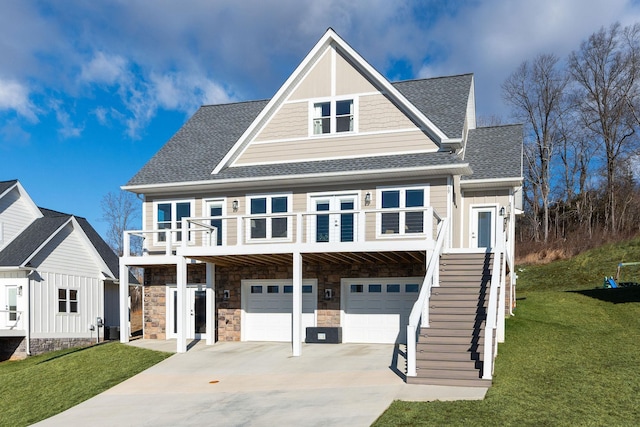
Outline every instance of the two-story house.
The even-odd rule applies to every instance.
[[[11,358],[20,358],[53,350],[89,344],[97,341],[99,332],[101,339],[109,326],[115,328],[119,325],[118,258],[85,218],[37,207],[18,180],[0,181],[0,360]],[[106,328],[99,328],[98,317]]]
[[[202,107],[123,188],[143,196],[143,230],[125,233],[125,241],[133,235],[144,238],[144,254],[121,257],[121,278],[130,266],[144,267],[144,338],[177,339],[177,351],[185,352],[188,339],[201,338],[212,344],[217,341],[291,341],[293,356],[302,355],[302,342],[407,343],[408,377],[426,376],[434,364],[420,361],[426,347],[440,353],[445,360],[462,359],[469,380],[490,379],[496,340],[503,339],[504,314],[513,305],[515,284],[509,274],[513,251],[515,215],[521,210],[522,164],[522,128],[518,125],[477,128],[472,74],[391,83],[330,28],[271,99]],[[126,282],[121,282],[122,325],[126,319]],[[441,340],[424,336],[425,329],[440,330]]]

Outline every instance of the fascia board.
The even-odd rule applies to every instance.
[[[445,165],[409,168],[368,170],[364,171],[343,171],[327,173],[307,174],[241,178],[237,179],[226,179],[158,184],[130,186],[121,186],[122,190],[140,194],[153,194],[183,192],[193,192],[207,190],[213,187],[217,190],[244,187],[248,185],[269,187],[284,182],[289,184],[296,183],[302,184],[328,182],[343,182],[347,179],[358,180],[380,180],[381,176],[397,178],[417,176],[456,175],[467,175],[472,172],[468,163],[453,165]]]
[[[523,178],[506,178],[488,179],[466,180],[461,180],[460,183],[461,188],[466,189],[486,188],[495,187],[520,187],[523,183]]]

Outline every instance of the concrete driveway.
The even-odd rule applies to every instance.
[[[175,355],[103,393],[37,425],[48,426],[88,425],[95,426],[275,426],[370,426],[394,400],[425,401],[440,400],[483,399],[486,388],[472,388],[407,385],[399,373],[404,370],[403,354],[392,345],[366,344],[303,344],[302,357],[291,357],[291,344],[281,343],[224,342],[209,346],[197,342],[187,353]],[[160,350],[175,351],[175,341],[154,341],[138,340],[131,344]]]

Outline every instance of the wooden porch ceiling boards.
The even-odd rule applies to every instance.
[[[425,253],[418,251],[395,251],[393,252],[341,252],[307,253],[302,254],[303,263],[316,265],[321,264],[388,264],[425,263]],[[292,254],[261,254],[259,255],[228,255],[195,257],[193,258],[202,261],[209,262],[221,267],[242,266],[292,265]]]

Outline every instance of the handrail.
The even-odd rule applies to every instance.
[[[421,325],[420,319],[424,324],[428,324],[428,311],[428,304],[434,277],[444,245],[445,238],[448,236],[449,218],[444,218],[440,224],[436,242],[432,255],[428,261],[428,266],[425,277],[417,301],[415,302],[409,317],[409,321],[407,327],[407,376],[417,376],[416,363],[416,332]]]
[[[0,326],[0,330],[19,330],[22,325],[23,310],[0,310],[0,313],[9,314],[16,314],[16,320],[8,320],[4,322],[4,326]]]
[[[483,379],[492,379],[494,363],[494,358],[497,354],[497,336],[494,344],[494,332],[497,328],[498,324],[499,296],[500,288],[503,287],[501,273],[503,261],[504,246],[504,242],[500,241],[498,245],[493,251],[494,256],[489,294],[489,301],[485,323],[484,351],[483,356]]]

